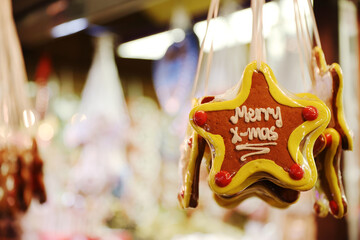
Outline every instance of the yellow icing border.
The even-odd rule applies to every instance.
[[[253,197],[257,197],[261,199],[272,206],[278,208],[286,208],[295,203],[299,200],[299,196],[296,201],[290,203],[283,201],[275,194],[266,187],[262,185],[255,185],[257,186],[247,188],[237,196],[230,198],[225,198],[220,196],[216,194],[214,194],[214,198],[217,203],[221,206],[227,208],[233,208],[235,207],[248,198]]]
[[[317,138],[329,123],[330,119],[330,111],[322,101],[316,100],[302,99],[292,98],[286,95],[279,87],[272,71],[268,65],[264,63],[261,64],[260,70],[264,75],[269,87],[270,95],[280,104],[292,107],[300,107],[313,106],[317,108],[319,113],[318,118],[313,121],[306,121],[294,130],[294,132],[289,136],[288,146],[291,157],[304,168],[304,177],[300,180],[293,180],[285,170],[273,161],[268,159],[258,159],[247,163],[235,174],[230,184],[225,187],[220,187],[215,184],[215,174],[220,171],[224,159],[225,149],[223,140],[221,136],[212,134],[206,131],[194,123],[192,118],[195,112],[200,110],[205,111],[230,110],[242,105],[248,97],[251,88],[253,72],[257,69],[256,60],[245,67],[241,88],[237,96],[233,99],[228,101],[203,104],[193,108],[190,113],[189,118],[192,127],[210,144],[214,146],[215,150],[212,166],[209,176],[209,184],[212,190],[217,194],[221,195],[223,194],[232,195],[248,187],[243,183],[253,174],[259,172],[265,172],[280,180],[284,184],[283,187],[291,188],[297,190],[310,190],[314,185],[317,178],[317,172],[313,157],[312,149]],[[305,151],[307,159],[307,164],[304,159],[299,146],[304,137],[309,134],[309,139]]]
[[[184,181],[184,196],[181,200],[181,205],[184,209],[189,207],[191,192],[192,194],[192,186],[194,175],[196,161],[198,154],[198,134],[194,131],[193,130],[192,139],[192,144],[189,162],[186,171],[186,173]]]
[[[331,146],[326,148],[325,150],[324,165],[325,176],[328,183],[329,189],[333,199],[328,199],[330,202],[330,200],[334,200],[337,204],[339,208],[339,210],[338,214],[333,216],[338,218],[342,218],[344,214],[344,208],[342,200],[342,192],[338,180],[337,171],[333,165],[334,161],[337,161],[336,157],[336,153],[339,147],[341,150],[340,141],[340,135],[335,129],[331,128],[327,128],[324,132],[325,134],[328,133],[332,136],[332,139]]]
[[[180,176],[183,178],[182,181],[181,192],[183,189],[184,193],[184,197],[179,197],[178,199],[180,204],[182,208],[188,208],[190,203],[190,198],[192,190],[192,186],[194,174],[195,169],[196,159],[198,155],[198,135],[196,131],[194,131],[194,130],[190,124],[188,124],[186,132],[185,143],[184,148],[183,150],[185,155],[184,158],[187,158],[187,163],[184,176]],[[199,105],[199,99],[195,98],[192,101],[192,106],[194,107],[198,105]],[[191,137],[192,139],[192,146],[190,147],[187,142]],[[189,153],[188,151],[190,151],[190,155]]]
[[[320,66],[318,66],[322,73],[326,72],[330,69],[334,69],[337,73],[339,77],[339,89],[337,94],[336,95],[336,100],[337,116],[339,123],[339,124],[343,131],[346,136],[349,145],[348,149],[344,149],[347,150],[352,150],[353,148],[353,136],[351,131],[346,121],[345,120],[345,115],[343,109],[343,77],[342,70],[339,64],[335,63],[331,64],[330,67],[326,64],[325,56],[321,48],[316,46],[313,50],[314,52],[314,57],[317,52],[319,57]]]

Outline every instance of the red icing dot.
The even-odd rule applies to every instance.
[[[299,180],[302,179],[304,174],[304,170],[297,164],[293,164],[290,168],[289,170],[289,174],[291,178],[295,180]]]
[[[329,203],[330,208],[333,215],[337,215],[339,212],[339,208],[337,204],[334,200],[331,200]]]
[[[220,187],[224,187],[226,186],[231,182],[232,178],[229,172],[223,170],[223,171],[218,172],[215,176],[215,183]]]
[[[207,118],[207,114],[203,111],[198,111],[196,112],[195,112],[194,116],[194,120],[195,124],[199,126],[203,126],[206,122]]]
[[[318,116],[318,112],[317,108],[316,108],[312,106],[306,106],[308,107],[304,107],[302,111],[303,118],[308,121],[310,121],[315,120]]]
[[[190,140],[187,141],[187,143],[191,149],[192,146],[192,144],[193,140],[192,137],[188,139]]]
[[[330,147],[332,143],[332,135],[330,133],[326,133],[325,135],[326,141],[326,147]]]

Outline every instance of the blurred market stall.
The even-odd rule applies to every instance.
[[[258,199],[249,199],[233,210],[224,209],[215,204],[207,186],[206,169],[201,169],[199,207],[195,210],[181,210],[176,199],[179,186],[178,161],[190,105],[190,93],[196,69],[198,50],[206,32],[206,16],[210,1],[140,0],[102,1],[86,0],[13,0],[14,15],[24,54],[26,69],[31,80],[27,85],[28,94],[39,114],[36,136],[40,152],[44,159],[44,175],[48,200],[43,206],[33,202],[23,220],[23,239],[258,239],[319,239],[358,239],[359,231],[359,179],[359,157],[358,146],[353,153],[345,153],[343,173],[349,203],[348,215],[344,220],[318,219],[313,213],[312,194],[305,194],[295,205],[286,210],[273,209]],[[221,1],[218,18],[210,28],[204,50],[203,63],[199,78],[199,89],[205,89],[205,79],[209,80],[207,90],[209,94],[220,94],[237,83],[250,56],[252,16],[249,1]],[[355,2],[346,0],[314,0],[314,10],[327,62],[340,62],[344,72],[344,96],[346,116],[354,133],[354,145],[359,146],[358,121],[359,105],[358,96],[359,42],[358,38],[359,8]],[[282,86],[295,93],[305,92],[310,85],[304,84],[300,65],[293,5],[289,0],[267,1],[263,8],[264,28],[267,62],[272,68]],[[213,59],[210,66],[206,65],[208,59]]]

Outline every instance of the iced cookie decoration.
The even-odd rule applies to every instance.
[[[318,171],[318,180],[316,184],[316,201],[314,205],[314,209],[317,214],[322,217],[326,216],[330,210],[331,214],[338,218],[342,218],[346,214],[347,208],[347,203],[343,188],[340,169],[340,162],[342,150],[341,147],[341,138],[339,133],[335,129],[331,128],[327,128],[324,132],[325,140],[325,149],[315,158]]]
[[[205,140],[194,131],[190,124],[189,124],[187,128],[185,139],[181,147],[181,152],[180,165],[179,167],[182,180],[181,187],[178,197],[179,202],[182,208],[193,208],[197,207],[198,203],[199,193],[199,180],[200,166],[205,152],[206,146]],[[193,107],[205,102],[212,101],[215,97],[205,97],[199,100],[194,98],[193,102]],[[204,121],[204,119],[200,120],[197,121]]]
[[[343,150],[352,150],[353,146],[353,140],[351,131],[346,122],[345,117],[343,106],[343,77],[341,68],[339,64],[335,63],[329,66],[326,63],[324,53],[320,47],[314,47],[312,54],[312,61],[311,66],[313,75],[312,92],[323,101],[324,101],[331,111],[331,120],[328,127],[334,128],[340,134],[341,138],[341,145]]]
[[[194,130],[185,143],[184,148],[183,156],[181,158],[183,162],[184,166],[182,168],[182,186],[179,194],[178,195],[178,199],[182,208],[186,208],[190,207],[194,208],[198,206],[199,186],[199,175],[201,162],[204,154],[205,148],[206,143],[202,137],[198,135]]]
[[[312,92],[321,98],[331,110],[331,120],[323,135],[323,141],[317,140],[323,142],[324,148],[319,154],[314,153],[319,175],[316,187],[316,201],[314,205],[315,212],[320,216],[326,216],[329,211],[337,218],[342,218],[346,213],[347,207],[347,203],[343,188],[340,165],[343,150],[352,150],[353,146],[353,141],[351,133],[345,119],[343,108],[343,81],[342,72],[340,66],[335,63],[330,66],[326,64],[323,52],[318,46],[313,49],[312,65],[313,83]]]
[[[231,196],[237,194],[261,179],[272,181],[281,187],[301,191],[310,190],[314,185],[317,178],[317,172],[313,157],[313,148],[315,141],[328,125],[330,118],[330,111],[323,102],[315,98],[292,96],[288,95],[279,87],[271,69],[263,62],[258,71],[255,60],[245,68],[241,85],[235,99],[219,102],[211,102],[194,107],[189,116],[191,125],[196,132],[207,141],[211,150],[212,159],[209,177],[209,184],[214,193],[220,196]]]
[[[198,203],[199,193],[199,180],[200,168],[202,159],[205,159],[206,168],[210,170],[211,166],[211,158],[210,151],[209,147],[206,142],[190,125],[187,126],[187,130],[184,142],[181,146],[181,155],[179,164],[179,168],[181,172],[181,187],[178,196],[179,203],[182,208],[193,208],[197,207]],[[218,96],[205,96],[199,99],[193,98],[193,107],[197,106],[201,104],[212,102],[219,102],[224,101],[224,95]],[[196,117],[197,124],[201,124],[206,121],[206,115],[202,115],[200,112]],[[230,96],[227,93],[226,96]]]
[[[312,27],[308,26],[309,21],[306,20],[305,11],[302,11],[298,0],[294,0],[295,19],[298,38],[299,48],[302,49],[300,56],[304,58],[307,65],[310,66],[309,71],[312,83],[312,87],[311,92],[324,101],[331,112],[331,119],[326,129],[316,141],[314,149],[314,153],[318,174],[318,179],[315,192],[316,200],[314,207],[315,212],[322,217],[326,216],[330,212],[335,218],[342,218],[347,210],[347,202],[344,194],[340,168],[340,163],[342,160],[342,150],[352,150],[353,146],[353,141],[351,132],[346,122],[343,107],[343,78],[342,71],[339,65],[334,63],[329,66],[326,63],[324,54],[321,48],[320,36],[317,27],[312,5],[310,0],[307,1],[307,7],[310,13]],[[312,32],[308,31],[312,28]]]

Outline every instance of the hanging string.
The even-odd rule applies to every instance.
[[[7,16],[10,10],[8,8],[8,1],[4,1],[4,3],[1,9],[0,18],[0,32],[1,30],[0,37],[1,41],[0,42],[0,74],[1,72],[0,79],[2,89],[1,104],[1,108],[3,116],[3,120],[5,124],[11,127],[14,123],[13,119],[17,117],[13,115],[16,112],[10,110],[14,110],[14,106],[11,106],[16,103],[10,99],[13,90],[8,82],[9,82],[11,77],[9,74],[10,67],[9,62],[8,44],[9,42],[7,38],[7,31],[6,33],[8,17]]]
[[[299,15],[304,18],[300,21],[303,21],[305,23],[304,26],[305,30],[304,28],[304,34],[306,34],[307,46],[310,46],[310,51],[311,49],[313,44],[312,39],[311,33],[306,14],[305,9],[303,9],[302,14]],[[299,8],[299,14],[300,12],[300,6]]]
[[[211,46],[208,55],[206,69],[205,86],[205,90],[204,95],[206,96],[208,91],[209,75],[210,77],[211,66],[213,55],[214,50],[213,49],[213,44],[214,38],[212,38],[211,41]],[[215,5],[214,13],[213,17],[215,20],[218,16],[219,8],[219,2],[218,0],[218,4]]]
[[[306,36],[307,42],[307,47],[308,45],[307,54],[309,54],[310,55],[307,63],[309,71],[311,68],[311,62],[312,54],[312,50],[314,46],[312,39],[311,32],[308,23],[305,11],[304,9],[302,17],[303,16],[305,23],[305,31],[307,34],[307,38]],[[313,77],[311,73],[311,78],[313,81]],[[315,24],[316,26],[316,23],[312,24],[314,25]]]
[[[263,7],[265,0],[260,0],[259,3],[257,11],[258,11],[258,19],[259,17],[257,33],[258,38],[257,47],[258,48],[257,55],[257,68],[260,69],[261,63],[264,59],[264,47],[263,28]]]
[[[2,40],[2,47],[5,48],[1,55],[5,55],[5,59],[1,62],[5,76],[1,81],[7,87],[7,91],[4,92],[3,101],[4,99],[3,112],[8,111],[8,117],[9,123],[15,127],[19,126],[20,121],[23,117],[24,110],[28,109],[28,104],[26,100],[26,92],[24,88],[26,83],[26,74],[24,62],[23,60],[20,42],[16,31],[16,27],[12,15],[11,0],[4,0],[2,7],[3,12],[2,15],[3,24],[2,29],[3,33]],[[4,69],[5,64],[7,67]],[[12,82],[12,84],[8,83]]]
[[[304,23],[304,17],[300,12],[300,10],[298,0],[295,0],[296,5],[295,12],[295,17],[297,18],[298,26],[300,30],[300,34],[304,48],[305,52],[306,62],[309,63],[310,63],[311,59],[311,53],[312,47],[310,33],[309,35],[306,21]]]
[[[213,57],[213,42],[212,40],[210,50],[208,56],[206,68],[205,86],[205,90],[204,94],[206,97],[208,90],[208,84],[210,75],[212,59]]]
[[[304,63],[304,59],[303,52],[301,48],[302,45],[303,47],[303,44],[301,44],[300,29],[299,31],[300,27],[299,24],[300,24],[297,13],[297,6],[298,8],[297,0],[294,0],[294,11],[296,28],[297,42],[298,42],[297,47],[300,58],[301,73],[302,77],[303,84],[306,88],[305,70]]]
[[[256,54],[257,30],[257,10],[256,5],[257,7],[257,1],[252,0],[251,2],[252,16],[253,14],[252,25],[252,34],[251,51],[251,60],[256,60]]]
[[[262,11],[265,0],[252,0],[251,2],[251,6],[253,15],[252,34],[251,52],[251,56],[252,60],[256,60],[257,64],[257,68],[260,69],[261,63],[264,59],[264,48],[265,50],[264,44],[264,40],[262,32],[263,32],[263,15]]]
[[[309,72],[311,73],[311,64],[312,52],[313,44],[308,20],[306,15],[305,8],[301,12],[299,2],[298,0],[294,0],[294,8],[296,27],[297,31],[298,43],[298,49],[301,49],[301,45],[304,49],[303,50]],[[312,32],[315,38],[315,45],[321,47],[319,35],[316,23],[312,6],[310,0],[308,0],[307,4],[310,14],[313,28]],[[304,71],[306,71],[302,65],[302,71],[304,86],[306,86]],[[302,52],[299,52],[301,64],[303,64],[303,58]],[[315,81],[313,74],[310,74],[311,81],[314,83]],[[301,39],[300,41],[299,34]]]
[[[24,110],[28,108],[27,104],[26,99],[25,85],[27,81],[27,77],[24,63],[23,54],[21,50],[21,46],[16,29],[16,26],[12,16],[10,13],[12,13],[12,9],[10,0],[8,6],[9,12],[8,17],[9,21],[8,30],[8,37],[10,45],[9,47],[10,51],[10,55],[13,60],[12,67],[13,71],[14,79],[17,83],[13,85],[17,93],[16,93],[18,97],[18,101],[20,113]]]
[[[318,28],[317,26],[315,17],[312,4],[311,1],[312,0],[307,0],[308,6],[310,13],[311,19],[313,23],[313,32],[315,39],[316,46],[320,47],[321,49],[321,44]]]
[[[221,0],[211,0],[211,1],[207,17],[205,34],[200,48],[198,61],[197,65],[196,74],[194,80],[192,91],[190,96],[192,100],[195,96],[196,90],[197,90],[200,72],[201,67],[203,59],[205,42],[206,40],[209,28],[210,21],[214,18],[215,18],[215,14],[217,17],[217,13],[219,6],[219,1]]]
[[[260,33],[261,39],[261,43],[262,47],[261,49],[262,57],[262,61],[266,62],[266,53],[265,42],[263,34],[263,5],[265,4],[265,0],[262,0],[261,3],[260,9],[261,13],[261,27],[260,25],[261,29]]]

